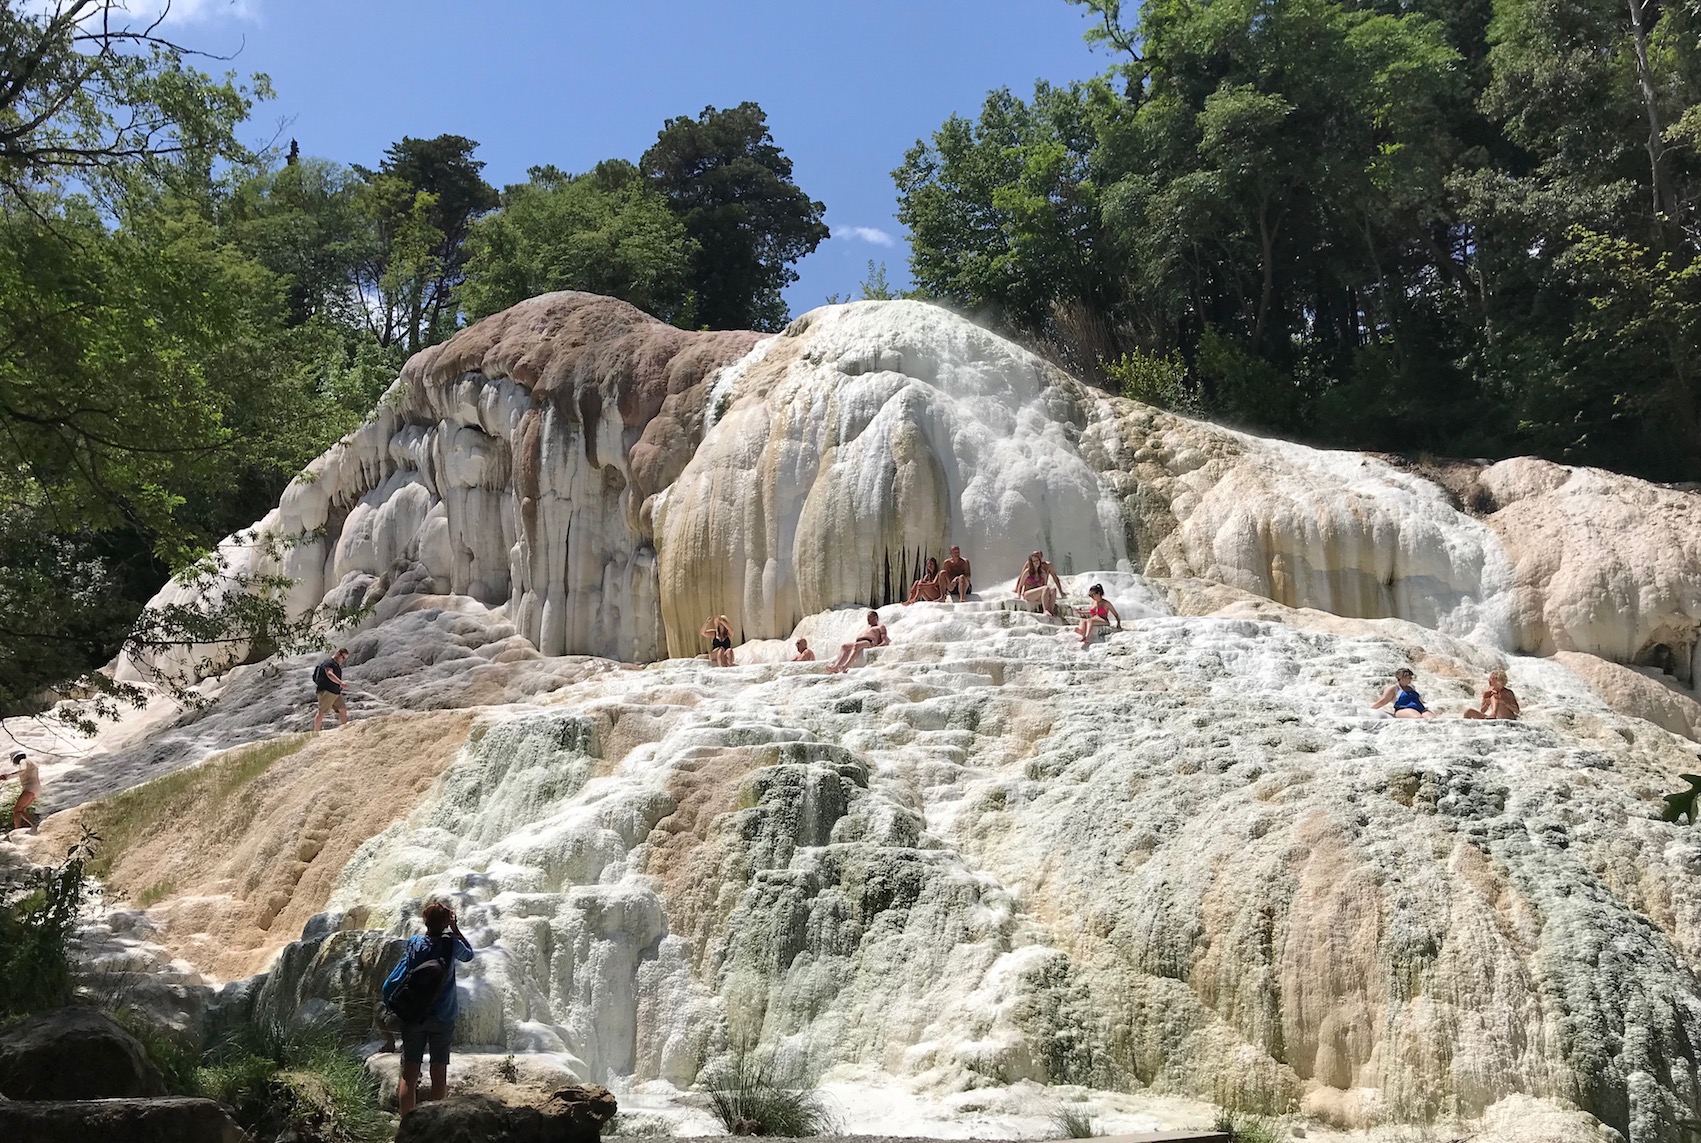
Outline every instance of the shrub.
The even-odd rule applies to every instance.
[[[1096,1119],[1089,1107],[1079,1104],[1062,1104],[1055,1109],[1052,1116],[1052,1122],[1060,1138],[1077,1139],[1092,1138],[1101,1134]]]
[[[60,865],[33,868],[18,881],[0,889],[0,1019],[62,1006],[72,999],[75,980],[70,946],[83,905],[91,892],[88,867],[99,839],[86,828]]]
[[[804,1137],[832,1133],[836,1124],[819,1091],[807,1086],[798,1070],[780,1068],[771,1056],[763,1057],[749,1051],[735,1051],[726,1063],[706,1073],[704,1081],[708,1091],[711,1110],[730,1134],[756,1134],[785,1137]]]
[[[605,1136],[617,1136],[650,1138],[671,1137],[677,1134],[673,1123],[667,1116],[641,1113],[619,1113],[605,1122],[600,1133]]]
[[[1227,1135],[1236,1143],[1281,1143],[1281,1134],[1273,1122],[1261,1116],[1244,1116],[1225,1110],[1217,1116],[1214,1129]]]
[[[1200,417],[1207,411],[1198,389],[1189,379],[1185,362],[1177,352],[1162,356],[1137,351],[1124,354],[1115,361],[1101,361],[1105,375],[1118,384],[1120,395],[1129,399],[1156,406],[1187,416]]]
[[[376,1082],[358,1059],[345,1047],[342,1017],[313,1020],[262,1019],[240,1027],[209,1053],[211,1063],[199,1073],[202,1091],[226,1106],[237,1123],[259,1143],[289,1139],[295,1143],[375,1143],[390,1136],[390,1120],[378,1108]]]

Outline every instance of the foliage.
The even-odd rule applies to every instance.
[[[0,886],[0,1019],[63,1006],[72,999],[74,981],[71,945],[82,906],[91,892],[89,864],[99,838],[85,830],[58,865],[30,868],[20,879]]]
[[[674,1122],[664,1115],[637,1113],[621,1113],[612,1117],[602,1125],[601,1134],[607,1137],[627,1137],[650,1138],[671,1137],[677,1134]]]
[[[1089,1107],[1078,1104],[1063,1103],[1053,1111],[1052,1122],[1058,1138],[1075,1139],[1093,1138],[1103,1134],[1094,1115]]]
[[[186,1043],[182,1037],[160,1027],[142,1013],[132,1007],[117,1007],[110,1010],[110,1015],[138,1040],[149,1060],[159,1071],[164,1081],[167,1094],[174,1096],[202,1096],[201,1053]]]
[[[342,1019],[334,1016],[319,1020],[262,1020],[243,1025],[208,1053],[208,1064],[199,1074],[201,1090],[229,1108],[233,1119],[259,1143],[288,1139],[300,1143],[372,1143],[390,1137],[390,1120],[378,1109],[376,1081],[346,1046]]]
[[[861,300],[895,300],[901,295],[888,284],[886,265],[883,261],[877,264],[874,260],[870,259],[867,264],[867,272],[859,287]]]
[[[1213,415],[1334,445],[1455,455],[1539,454],[1675,480],[1701,477],[1691,330],[1701,177],[1699,11],[1642,0],[1554,6],[1546,0],[1367,6],[1332,0],[1156,0],[1137,7],[1112,0],[1074,0],[1091,10],[1089,37],[1118,54],[1107,76],[1063,88],[1040,83],[1029,100],[995,90],[973,120],[952,116],[894,172],[918,287],[1028,339],[1087,375],[1144,359],[1184,363],[1187,390]],[[1177,383],[1138,369],[1136,387]]]
[[[1234,1143],[1281,1143],[1282,1135],[1274,1123],[1265,1117],[1253,1115],[1243,1115],[1223,1110],[1216,1118],[1214,1130],[1228,1135]]]
[[[1115,361],[1102,363],[1103,372],[1110,381],[1117,385],[1120,396],[1190,416],[1201,416],[1204,412],[1202,401],[1190,382],[1186,364],[1177,351],[1162,357],[1135,350],[1124,354]]]
[[[100,853],[90,857],[89,872],[93,876],[108,877],[116,859],[141,840],[160,828],[174,829],[191,811],[204,820],[216,820],[223,806],[278,761],[300,750],[308,738],[298,733],[230,750],[198,765],[181,769],[125,790],[91,805],[85,812],[85,822],[104,841]]]
[[[462,282],[468,253],[465,242],[475,219],[498,205],[497,192],[480,177],[484,163],[471,157],[478,144],[462,136],[445,134],[431,139],[404,138],[390,147],[379,169],[353,168],[362,181],[354,201],[372,230],[356,269],[355,284],[370,332],[381,346],[399,344],[410,354],[449,335],[458,323],[453,297]]]
[[[756,1134],[798,1138],[833,1133],[836,1124],[820,1093],[806,1084],[798,1069],[781,1067],[771,1055],[760,1055],[753,1050],[743,1049],[733,1051],[723,1064],[709,1071],[703,1079],[712,1112],[730,1134]],[[749,1123],[760,1125],[759,1131],[748,1127]]]
[[[687,237],[695,244],[688,285],[695,300],[694,319],[706,328],[780,330],[789,316],[780,291],[798,277],[790,267],[828,237],[823,204],[810,199],[793,181],[791,162],[774,142],[761,107],[750,101],[729,109],[705,108],[696,119],[680,117],[667,120],[653,145],[642,156],[638,164],[649,186],[663,197],[684,226]]]
[[[602,163],[586,175],[570,176],[549,165],[530,169],[528,182],[504,188],[500,210],[474,223],[469,237],[470,254],[460,300],[469,319],[480,318],[542,293],[558,290],[579,290],[619,297],[666,321],[689,325],[693,312],[689,281],[697,248],[660,194],[648,187],[632,164],[616,160]]]

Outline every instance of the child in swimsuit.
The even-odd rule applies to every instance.
[[[1414,674],[1409,668],[1400,668],[1395,673],[1395,681],[1372,706],[1372,710],[1380,709],[1389,703],[1393,703],[1393,715],[1397,718],[1434,718],[1434,712],[1428,710],[1414,686]]]
[[[1122,629],[1119,611],[1105,597],[1102,585],[1094,584],[1089,589],[1089,595],[1094,602],[1076,629],[1076,633],[1083,647],[1088,645],[1096,628],[1109,626],[1109,617],[1115,617],[1117,631]]]

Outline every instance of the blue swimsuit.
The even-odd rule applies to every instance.
[[[1393,705],[1395,710],[1409,709],[1422,713],[1426,713],[1427,709],[1421,701],[1418,691],[1398,686],[1398,692]]]

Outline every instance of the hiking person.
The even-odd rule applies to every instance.
[[[878,611],[870,610],[866,613],[866,628],[851,641],[841,645],[839,657],[828,669],[830,673],[843,673],[857,654],[869,648],[890,645],[890,640],[886,627],[881,623]]]
[[[28,757],[26,751],[18,750],[11,755],[12,770],[0,775],[0,780],[21,777],[21,791],[12,808],[11,829],[15,831],[29,826],[32,833],[38,832],[39,824],[39,814],[31,814],[31,807],[39,797],[41,782],[38,764]]]
[[[1088,589],[1092,604],[1076,630],[1082,646],[1086,647],[1090,642],[1097,627],[1109,627],[1109,617],[1114,616],[1117,630],[1121,630],[1122,626],[1119,612],[1105,597],[1102,585],[1094,584]]]
[[[921,575],[914,583],[909,598],[904,601],[905,607],[919,601],[939,602],[943,600],[946,593],[941,580],[942,576],[938,560],[934,557],[928,556]]]
[[[1049,615],[1058,615],[1057,600],[1064,588],[1052,564],[1046,561],[1042,550],[1035,550],[1029,556],[1018,575],[1015,585],[1015,594],[1030,604],[1038,606]]]
[[[313,675],[316,690],[317,708],[313,725],[313,732],[320,732],[327,712],[333,710],[337,712],[340,725],[347,725],[349,718],[344,693],[343,667],[349,656],[347,648],[339,648],[335,653],[316,668]]]
[[[700,634],[711,639],[709,657],[713,665],[724,667],[735,666],[732,648],[732,627],[726,615],[716,617],[710,616]]]
[[[816,656],[805,638],[799,638],[795,645],[797,653],[792,661],[797,662],[815,662]]]
[[[397,1100],[400,1114],[405,1117],[414,1107],[418,1093],[421,1068],[429,1046],[430,1062],[430,1099],[434,1101],[445,1098],[451,1039],[458,1014],[456,964],[473,960],[474,951],[458,927],[455,912],[441,900],[432,899],[421,912],[427,933],[409,938],[403,958],[382,985],[383,1003],[391,1009],[401,1026],[402,1058]]]
[[[1414,675],[1410,668],[1401,668],[1396,670],[1393,684],[1387,687],[1380,698],[1370,708],[1375,711],[1392,702],[1393,706],[1393,716],[1397,718],[1434,718],[1434,713],[1423,704],[1420,694],[1413,685]]]
[[[965,602],[971,591],[971,570],[969,561],[963,558],[959,546],[953,545],[949,548],[949,555],[942,567],[939,578],[945,599],[949,599],[951,594],[956,593],[959,597],[956,602]]]
[[[1506,671],[1498,668],[1489,671],[1487,688],[1482,693],[1478,707],[1466,709],[1462,716],[1467,719],[1502,720],[1517,720],[1522,710],[1519,701],[1507,685],[1508,679]]]

